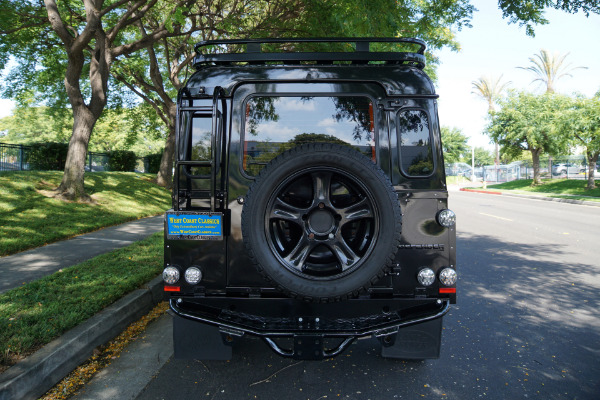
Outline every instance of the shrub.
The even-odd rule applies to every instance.
[[[115,150],[108,153],[109,156],[108,167],[110,171],[134,171],[136,164],[136,156],[133,151],[123,150]]]
[[[163,152],[162,151],[159,153],[147,155],[144,159],[144,164],[145,172],[148,173],[158,173],[158,172],[160,168],[160,164],[162,157]]]
[[[64,170],[65,166],[68,149],[68,143],[62,143],[48,142],[46,143],[36,143],[32,144],[27,152],[25,159],[28,164],[30,169],[35,170]]]

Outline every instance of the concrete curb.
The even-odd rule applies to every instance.
[[[520,194],[492,191],[477,189],[473,189],[461,188],[460,191],[480,193],[488,194],[501,195],[510,197],[514,197],[532,199],[546,201],[558,202],[572,204],[591,206],[596,207],[600,207],[600,202],[589,201],[579,200],[564,198],[557,198],[542,196]]]
[[[103,310],[83,323],[67,332],[24,360],[9,369],[0,376],[0,400],[24,399],[37,399],[51,388],[84,361],[91,356],[94,348],[104,344],[118,335],[130,324],[144,315],[163,299],[162,284],[162,277],[159,276],[146,284],[144,288],[136,290]]]

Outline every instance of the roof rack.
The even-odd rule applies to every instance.
[[[413,38],[267,38],[261,39],[209,40],[200,42],[195,46],[196,56],[194,60],[194,66],[200,66],[206,64],[214,64],[218,65],[238,63],[258,64],[273,63],[298,64],[305,63],[332,64],[336,62],[349,62],[359,64],[367,64],[371,62],[382,62],[396,64],[407,64],[414,65],[421,69],[425,66],[425,59],[424,52],[427,45],[421,40]],[[269,43],[285,44],[290,43],[354,43],[354,51],[316,52],[262,52],[262,45]],[[370,52],[370,43],[406,43],[420,46],[416,52],[389,51],[385,52]],[[245,52],[223,52],[214,54],[206,52],[207,47],[216,47],[222,50],[227,51],[230,45],[246,45]]]

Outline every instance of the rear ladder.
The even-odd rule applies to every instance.
[[[197,208],[191,205],[193,199],[204,199],[209,200],[209,208],[211,212],[225,209],[227,203],[226,178],[227,174],[226,151],[226,143],[227,107],[224,90],[220,87],[216,87],[212,99],[212,106],[202,105],[194,105],[194,100],[203,100],[196,98],[183,98],[178,104],[176,123],[176,154],[174,184],[174,211],[180,211],[183,207],[187,210]],[[211,116],[212,122],[210,141],[210,160],[191,160],[192,118]],[[193,181],[209,181],[209,189],[202,188],[198,189],[193,187]],[[209,169],[209,174],[195,174],[191,172],[193,167],[201,169]],[[181,187],[182,177],[185,177],[185,187]],[[182,139],[186,144],[182,149]],[[186,99],[188,104],[184,106]]]

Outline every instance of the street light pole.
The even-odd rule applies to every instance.
[[[474,146],[472,146],[472,164],[471,177],[471,181],[474,182],[476,178],[475,179],[474,166]]]

